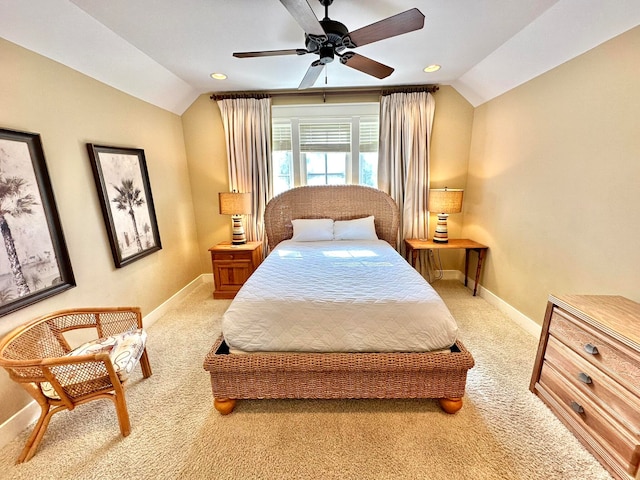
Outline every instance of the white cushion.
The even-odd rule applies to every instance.
[[[378,238],[375,229],[374,216],[365,217],[365,218],[343,221],[334,221],[334,240],[377,240]]]
[[[304,242],[309,241],[318,241],[333,240],[334,228],[334,223],[333,219],[292,219],[293,231],[293,236],[291,240]]]
[[[144,351],[147,335],[143,329],[136,329],[119,334],[90,341],[81,345],[69,352],[65,356],[76,356],[108,352],[110,359],[121,382],[126,381],[129,375],[139,361]],[[53,367],[58,379],[63,385],[74,383],[75,374],[73,365],[62,367]],[[55,390],[49,382],[43,382],[40,384],[43,392],[47,397],[55,399],[59,398]]]

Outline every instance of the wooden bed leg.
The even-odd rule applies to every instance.
[[[236,404],[236,399],[220,398],[214,398],[214,406],[219,413],[223,415],[227,415],[231,413],[234,409]]]
[[[446,413],[453,414],[460,410],[463,406],[463,402],[462,398],[442,398],[438,399],[440,406]]]

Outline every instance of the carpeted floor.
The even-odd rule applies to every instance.
[[[611,479],[601,466],[527,388],[538,342],[480,297],[475,297],[456,281],[440,281],[434,284],[459,322],[462,340],[475,357],[476,365],[469,373],[464,408],[455,415],[446,415],[433,400],[288,400],[239,401],[233,415],[221,416],[213,409],[208,374],[202,368],[203,359],[220,331],[220,318],[230,301],[211,299],[212,284],[200,285],[189,297],[150,327],[148,348],[154,375],[145,381],[138,370],[126,389],[133,432],[127,438],[120,437],[113,403],[100,400],[54,416],[40,449],[29,463],[13,466],[29,431],[0,451],[0,479],[206,479],[211,478],[244,479]]]

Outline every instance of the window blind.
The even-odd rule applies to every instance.
[[[300,123],[299,127],[300,139],[300,152],[351,152],[351,123]]]
[[[360,125],[360,153],[377,152],[378,150],[379,128],[379,121],[366,121],[361,118]]]
[[[273,123],[272,128],[272,151],[292,151],[291,129],[291,125],[288,121],[287,123]]]

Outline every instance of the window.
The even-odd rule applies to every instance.
[[[333,104],[327,105],[273,106],[272,142],[273,188],[274,196],[296,186],[307,185],[360,184],[377,187],[378,131],[378,104],[354,104],[344,105]]]
[[[291,132],[291,125],[288,123],[274,123],[272,126],[272,151],[273,193],[276,195],[293,187],[292,151]]]

